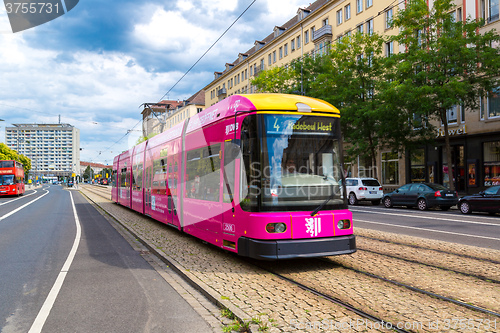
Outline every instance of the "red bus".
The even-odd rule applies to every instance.
[[[25,190],[24,177],[24,171],[23,164],[13,160],[0,160],[0,195],[16,195],[18,196],[24,194]]]

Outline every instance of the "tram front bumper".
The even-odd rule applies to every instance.
[[[322,238],[287,240],[257,240],[244,237],[239,238],[238,243],[238,254],[244,256],[262,260],[272,260],[328,256],[350,254],[356,252],[356,246],[355,235]]]

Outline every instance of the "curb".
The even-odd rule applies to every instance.
[[[152,253],[156,255],[161,260],[171,268],[184,280],[190,285],[204,296],[211,302],[220,308],[225,308],[232,312],[236,318],[240,323],[249,322],[253,319],[242,310],[229,301],[223,298],[221,294],[214,290],[185,268],[173,258],[162,251],[155,248],[155,245],[143,238],[121,222],[118,218],[110,212],[107,211],[100,205],[86,195],[80,190],[80,193],[104,211],[141,243]],[[251,333],[255,333],[259,332],[259,326],[255,324],[250,324],[247,332]],[[125,209],[128,207],[119,206]],[[131,210],[132,212],[137,213],[137,212]]]

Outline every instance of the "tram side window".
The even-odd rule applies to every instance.
[[[221,148],[221,144],[216,144],[187,152],[186,175],[187,179],[186,184],[186,197],[191,198],[210,201],[219,201],[220,182]]]
[[[142,186],[143,168],[143,164],[141,163],[137,163],[139,164],[134,165],[133,169],[132,186],[133,190],[141,190]]]
[[[156,194],[166,194],[166,181],[168,165],[167,162],[167,158],[154,159],[153,163],[153,182],[152,187]]]
[[[127,181],[128,177],[127,168],[123,168],[122,170],[121,168],[120,179],[120,187],[127,187],[128,185]]]
[[[112,170],[112,176],[111,183],[112,187],[116,187],[116,180],[117,170]]]

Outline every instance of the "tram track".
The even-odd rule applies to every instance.
[[[357,273],[365,275],[370,277],[402,287],[408,289],[412,291],[418,292],[428,296],[433,297],[465,307],[472,310],[495,316],[500,318],[500,313],[488,310],[481,307],[476,306],[445,296],[441,295],[419,288],[387,278],[371,273],[350,267],[342,265],[340,265],[346,269],[349,269]],[[321,258],[317,260],[320,260],[338,265],[338,263],[328,258]]]
[[[479,279],[484,281],[493,283],[500,284],[500,279],[498,279],[482,275],[470,273],[445,267],[444,265],[438,265],[427,263],[423,259],[422,261],[404,258],[399,257],[395,255],[388,254],[378,251],[357,247],[358,252],[366,252],[383,256],[403,261],[410,263],[418,264],[447,271],[454,273],[459,274]]]
[[[268,268],[263,265],[261,265],[252,259],[248,259],[249,262],[261,269],[289,283],[328,301],[335,304],[340,306],[360,316],[365,319],[367,319],[374,323],[379,323],[397,332],[403,333],[407,333],[412,332],[402,329],[398,328],[396,324],[373,315],[367,312],[359,307],[354,306],[348,302],[342,300],[332,295],[318,290],[303,283],[297,281],[291,278],[287,277]]]
[[[445,250],[433,248],[426,247],[418,245],[405,243],[403,242],[398,242],[393,240],[389,240],[381,238],[373,237],[362,235],[356,235],[358,240],[361,239],[365,239],[372,240],[384,243],[389,244],[397,245],[407,247],[418,250],[431,250],[437,253],[444,254],[448,254],[467,259],[472,259],[480,261],[487,262],[500,265],[500,261],[493,259],[484,257],[469,255],[455,251]]]
[[[500,313],[429,291],[396,281],[368,272],[345,266],[328,258],[318,258],[307,262],[295,261],[294,267],[284,267],[278,263],[270,264],[252,261],[252,263],[261,269],[318,296],[329,300],[375,322],[386,322],[388,326],[395,328],[405,320],[415,323],[420,321],[420,318],[430,318],[429,323],[444,319],[439,317],[439,313],[449,313],[451,317],[461,312],[461,318],[473,318],[478,321],[497,322],[500,317]],[[355,282],[365,289],[359,291],[353,284],[352,288],[346,288],[344,284],[350,281]],[[404,312],[405,316],[393,316],[397,312]],[[424,327],[423,331],[432,331]],[[336,289],[335,285],[344,287]],[[399,298],[391,296],[400,294]],[[421,310],[419,314],[415,309]],[[389,283],[393,287],[388,287]]]
[[[420,330],[397,328],[398,324],[407,321],[418,322],[422,317],[428,320],[443,319],[438,315],[444,313],[455,317],[480,319],[493,321],[500,317],[498,313],[476,305],[472,302],[456,300],[448,295],[425,290],[402,282],[385,275],[378,275],[369,267],[364,271],[345,265],[343,261],[352,256],[332,257],[305,261],[297,260],[275,263],[276,268],[270,263],[247,260],[257,267],[290,284],[308,292],[315,297],[335,304],[373,323],[383,323],[399,332],[411,332]],[[426,265],[418,260],[402,260],[395,255],[386,255],[382,253],[373,253],[363,248],[359,253],[364,257],[363,253],[376,255],[393,260],[400,259],[402,263],[421,265],[429,268],[446,270],[445,268]],[[108,200],[110,199],[110,189],[91,186],[86,186],[87,190]],[[482,282],[489,282],[498,290],[498,282],[481,279]],[[463,273],[449,269],[447,273],[458,275]],[[465,282],[463,288],[474,288],[474,285]],[[343,290],[337,293],[336,285],[343,286]],[[469,274],[468,278],[480,279],[480,277]],[[379,265],[389,265],[383,258]],[[466,259],[481,260],[485,258],[475,257]],[[421,245],[420,250],[430,250]],[[489,332],[482,327],[478,331]],[[443,255],[451,252],[442,251]],[[369,238],[361,236],[362,240]],[[403,266],[397,268],[403,271]],[[491,263],[487,260],[480,262]],[[425,328],[423,331],[432,331]],[[401,242],[400,246],[406,245]],[[406,274],[411,275],[409,270]]]

